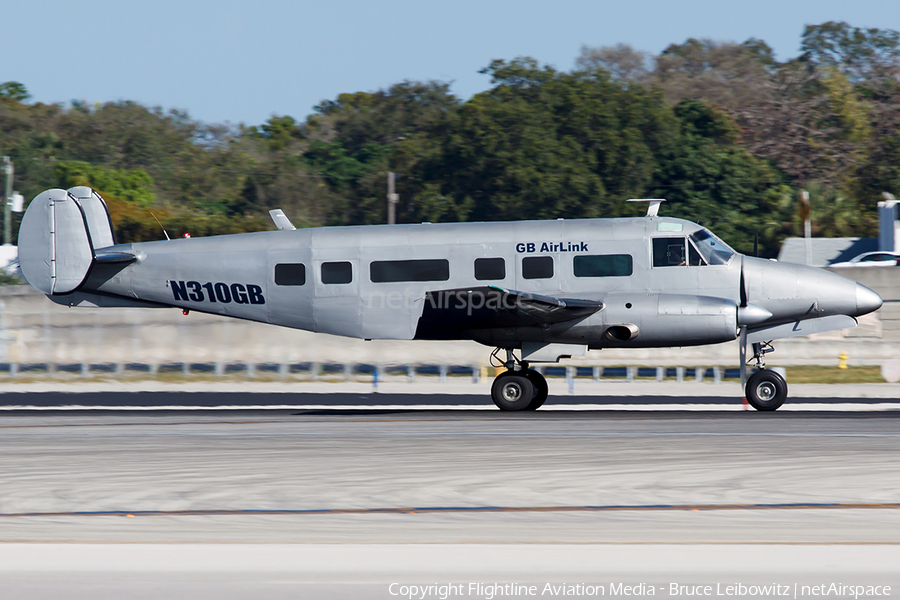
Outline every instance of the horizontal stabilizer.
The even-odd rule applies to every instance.
[[[118,296],[110,296],[89,292],[77,291],[69,294],[52,296],[47,296],[51,301],[59,305],[71,307],[103,308],[112,307],[137,308],[171,308],[170,305],[144,301],[135,299]]]
[[[95,252],[95,262],[103,264],[126,263],[134,262],[137,258],[135,254],[129,252],[119,251],[114,251],[110,248],[109,251],[101,250]]]

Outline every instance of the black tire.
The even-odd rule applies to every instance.
[[[492,384],[491,397],[496,406],[502,410],[511,411],[527,410],[535,394],[535,387],[529,379],[518,372],[512,372],[508,371],[497,376]]]
[[[532,369],[528,369],[521,373],[533,384],[535,391],[534,395],[526,410],[536,410],[544,404],[548,396],[549,390],[546,380],[542,374]]]
[[[787,384],[783,377],[775,371],[765,369],[757,371],[751,375],[747,382],[745,390],[747,400],[757,411],[775,411],[786,401],[788,391]]]

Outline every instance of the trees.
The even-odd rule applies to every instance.
[[[719,108],[730,110],[758,101],[760,95],[767,96],[769,91],[765,83],[768,79],[774,65],[772,50],[763,41],[752,38],[741,44],[717,42],[710,40],[698,40],[691,38],[684,43],[670,45],[656,59],[656,68],[648,78],[651,83],[660,87],[669,101],[674,104],[683,100],[701,100]]]
[[[449,116],[457,110],[460,101],[449,92],[449,84],[434,81],[420,82],[404,81],[385,90],[370,93],[342,94],[334,101],[325,101],[316,106],[316,113],[307,119],[303,132],[310,144],[304,155],[308,165],[323,177],[328,186],[325,222],[329,224],[384,223],[386,219],[385,196],[385,178],[388,171],[398,171],[397,190],[403,200],[397,211],[399,220],[423,220],[423,214],[436,221],[447,217],[459,219],[466,216],[443,201],[441,195],[429,181],[428,165],[436,150],[435,136]]]
[[[474,97],[458,110],[441,133],[441,150],[431,171],[440,179],[442,192],[457,206],[469,208],[469,218],[478,220],[602,216],[621,214],[615,198],[644,189],[651,177],[655,149],[675,128],[658,94],[612,81],[604,71],[564,73],[540,65],[532,59],[518,59],[510,62],[495,61],[483,71],[491,76],[495,87]]]
[[[764,162],[754,157],[737,144],[738,129],[726,113],[695,100],[685,100],[674,107],[673,111],[679,123],[679,135],[676,143],[659,158],[659,164],[650,187],[649,197],[662,197],[670,200],[665,213],[695,221],[712,229],[741,251],[751,252],[755,233],[761,233],[761,249],[764,255],[777,255],[777,239],[782,228],[762,227],[762,223],[778,219],[776,215],[779,175]]]
[[[900,35],[896,31],[854,28],[844,23],[830,22],[805,28],[801,56],[779,64],[764,41],[751,39],[739,44],[689,39],[684,44],[670,45],[656,60],[656,68],[646,78],[649,85],[659,86],[673,105],[685,100],[698,100],[725,111],[738,126],[738,142],[755,157],[765,160],[777,170],[779,179],[797,188],[819,185],[826,197],[855,205],[864,217],[858,221],[861,235],[875,234],[875,204],[881,191],[900,185],[898,158],[900,113]],[[824,233],[836,234],[833,228]]]
[[[29,99],[30,95],[24,85],[18,82],[12,81],[0,83],[0,101],[5,101],[17,103],[22,103]]]
[[[646,83],[655,64],[655,60],[649,53],[635,50],[631,45],[621,43],[611,47],[591,47],[583,44],[580,54],[576,59],[576,66],[577,70],[592,72],[599,69],[608,72],[614,80],[632,83]]]
[[[764,40],[752,39],[739,43],[689,39],[654,57],[628,46],[583,47],[572,72],[564,72],[529,58],[492,61],[482,72],[490,78],[490,88],[464,102],[451,93],[449,83],[404,81],[379,91],[342,94],[320,103],[306,120],[278,114],[256,127],[197,123],[185,113],[144,107],[132,102],[60,105],[28,104],[28,92],[20,82],[0,83],[0,152],[16,160],[18,189],[30,198],[49,186],[88,182],[104,192],[120,219],[123,239],[155,239],[160,235],[149,208],[175,233],[209,234],[270,228],[266,211],[282,207],[298,226],[384,223],[386,172],[396,171],[399,222],[637,215],[640,208],[623,202],[630,197],[668,197],[668,212],[712,226],[743,250],[751,249],[754,232],[760,232],[764,252],[773,255],[781,238],[795,229],[794,207],[799,188],[813,192],[815,231],[825,235],[874,233],[874,206],[882,191],[900,190],[900,33],[888,30],[856,28],[832,21],[805,29],[802,55],[780,63]]]
[[[839,69],[852,83],[872,82],[882,78],[891,73],[895,74],[900,58],[900,32],[873,28],[864,29],[851,26],[844,22],[831,21],[818,25],[806,25],[802,38],[800,61],[807,64],[812,68],[820,69],[829,67]]]

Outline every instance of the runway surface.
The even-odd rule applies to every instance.
[[[371,393],[333,391],[327,392],[234,392],[217,390],[209,391],[65,391],[53,390],[0,393],[0,410],[31,409],[65,409],[69,410],[100,409],[120,410],[137,409],[183,409],[206,410],[280,409],[371,410],[383,409],[400,410],[430,410],[436,408],[462,410],[481,410],[498,411],[490,399],[489,390],[478,393],[423,393],[424,386],[420,386],[411,393]],[[683,411],[740,411],[748,407],[742,403],[739,390],[727,389],[733,395],[710,395],[708,385],[702,395],[678,393],[681,387],[654,383],[634,386],[627,391],[651,391],[656,392],[621,395],[578,395],[557,393],[550,397],[540,412],[584,410]],[[816,395],[791,397],[779,411],[900,411],[900,398],[888,396],[872,397],[856,390],[853,395],[829,396]]]
[[[392,597],[390,583],[561,581],[603,584],[651,582],[667,597],[670,582],[835,582],[900,585],[900,411],[763,413],[715,410],[699,413],[674,408],[661,412],[594,410],[521,413],[437,407],[426,409],[338,406],[334,408],[182,411],[167,410],[5,411],[0,417],[0,598],[106,597],[229,598]],[[432,399],[410,398],[411,407]]]

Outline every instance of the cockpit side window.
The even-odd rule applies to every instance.
[[[694,245],[695,244],[688,242],[689,261],[689,265],[694,266],[704,266],[707,264],[703,259],[699,252]]]
[[[666,237],[652,239],[653,263],[653,267],[683,266],[686,264],[685,259],[685,238],[681,237]]]

